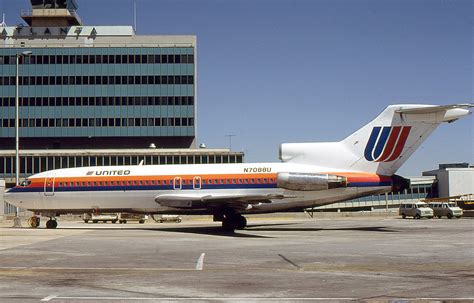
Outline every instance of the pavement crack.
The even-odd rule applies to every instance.
[[[303,270],[303,268],[298,265],[283,255],[282,254],[278,254],[278,256],[291,265],[299,270]]]

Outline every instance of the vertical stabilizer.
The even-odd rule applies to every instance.
[[[469,108],[474,106],[471,104],[459,104],[446,106],[428,105],[390,105],[377,117],[369,123],[342,141],[330,143],[313,143],[283,144],[281,148],[281,161],[310,164],[341,170],[370,172],[382,175],[393,175],[436,128],[441,122],[452,122],[470,114]]]

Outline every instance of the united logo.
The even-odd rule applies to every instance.
[[[400,155],[404,147],[410,132],[411,128],[410,126],[395,126],[393,127],[374,127],[367,144],[364,155],[366,160],[373,162],[390,162],[396,160]]]

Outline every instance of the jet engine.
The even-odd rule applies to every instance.
[[[341,176],[325,174],[297,173],[277,173],[277,186],[284,189],[302,191],[318,191],[331,189],[341,187],[347,187],[347,178]]]

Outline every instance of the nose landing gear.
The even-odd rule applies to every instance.
[[[31,228],[35,228],[39,227],[41,221],[40,217],[36,216],[33,216],[27,220],[28,224]],[[55,218],[51,217],[50,218],[46,223],[46,228],[49,229],[53,229],[57,228],[58,224]]]
[[[40,217],[34,216],[28,219],[28,225],[32,228],[37,228],[40,224]]]

